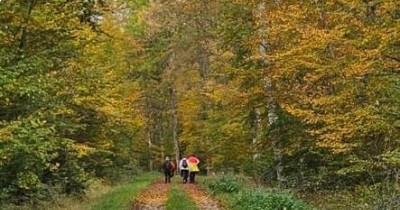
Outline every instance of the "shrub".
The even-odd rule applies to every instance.
[[[231,193],[238,192],[241,188],[241,183],[239,179],[233,176],[229,175],[227,176],[225,176],[219,177],[208,184],[208,188],[214,193]]]
[[[78,164],[79,159],[76,150],[72,147],[73,143],[70,140],[57,137],[53,127],[41,122],[30,121],[6,125],[10,132],[4,142],[0,142],[0,154],[2,154],[0,162],[0,205],[7,203],[21,204],[25,202],[34,202],[48,198],[56,191],[62,193],[82,195],[86,187],[87,177],[85,172],[82,167]]]
[[[373,209],[400,209],[400,187],[396,183],[388,182],[384,182],[382,183],[378,183],[373,185],[365,186],[360,186],[355,189],[355,194],[358,198],[352,200],[354,201],[365,204],[369,206]]]
[[[235,200],[233,208],[240,210],[307,210],[311,208],[306,205],[303,201],[298,200],[292,196],[288,194],[284,193],[270,193],[265,191],[259,190],[247,190],[245,191],[241,191],[236,195]]]

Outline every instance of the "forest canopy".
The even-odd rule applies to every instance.
[[[400,3],[396,0],[315,0],[305,1],[283,0],[235,0],[178,0],[174,1],[124,0],[2,0],[0,4],[0,204],[7,202],[19,203],[44,198],[50,193],[82,194],[92,179],[116,180],[119,176],[136,174],[146,170],[158,170],[165,155],[179,160],[181,155],[196,154],[201,160],[201,171],[227,170],[248,175],[266,184],[309,191],[324,189],[353,188],[360,185],[372,185],[387,182],[398,183],[400,170]]]

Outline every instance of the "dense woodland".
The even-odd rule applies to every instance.
[[[195,154],[200,158],[202,171],[241,173],[251,177],[260,184],[309,193],[342,190],[363,190],[381,195],[388,192],[387,202],[399,200],[400,156],[400,1],[393,0],[152,0],[1,0],[0,5],[0,203],[21,203],[47,199],[53,193],[82,195],[91,179],[117,180],[120,176],[136,174],[148,170],[157,170],[165,156],[177,158],[181,155]]]

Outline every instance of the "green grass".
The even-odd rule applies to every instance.
[[[198,210],[198,208],[193,201],[185,192],[181,187],[175,184],[170,188],[170,190],[168,195],[168,199],[166,205],[166,209],[169,210]]]
[[[0,210],[90,210],[113,210],[128,209],[129,206],[140,192],[151,184],[155,179],[160,178],[160,174],[156,173],[148,173],[132,178],[128,181],[122,182],[115,186],[111,186],[98,180],[92,183],[88,190],[87,189],[85,198],[81,199],[72,196],[54,195],[53,201],[47,201],[32,205],[27,204],[22,206],[18,206],[10,205],[0,206]]]
[[[218,200],[225,206],[232,210],[272,210],[278,209],[297,210],[310,210],[313,209],[303,201],[296,198],[290,193],[282,190],[277,191],[269,188],[256,188],[252,185],[244,184],[240,177],[232,175],[225,175],[211,178],[206,177],[201,184]]]
[[[228,209],[232,209],[236,200],[236,198],[231,194],[233,193],[222,192],[226,190],[223,189],[231,189],[229,188],[223,187],[219,185],[215,185],[215,184],[220,177],[210,176],[203,176],[201,178],[203,179],[199,180],[199,182],[203,187],[204,189],[224,206],[228,208]],[[235,180],[235,182],[233,186],[237,186],[238,184],[239,190],[243,189],[245,184],[244,184],[242,179],[237,179],[239,180]],[[227,186],[231,185],[229,184],[229,182]]]
[[[105,194],[99,198],[100,202],[92,206],[91,210],[118,210],[127,209],[131,205],[135,198],[139,195],[141,191],[148,187],[151,182],[160,177],[160,175],[152,173],[150,174],[146,174],[136,178],[132,180],[127,183],[116,188]]]

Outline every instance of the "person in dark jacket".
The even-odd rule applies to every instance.
[[[172,166],[171,166],[169,157],[166,157],[164,162],[162,166],[165,178],[165,183],[170,183],[171,181]]]

